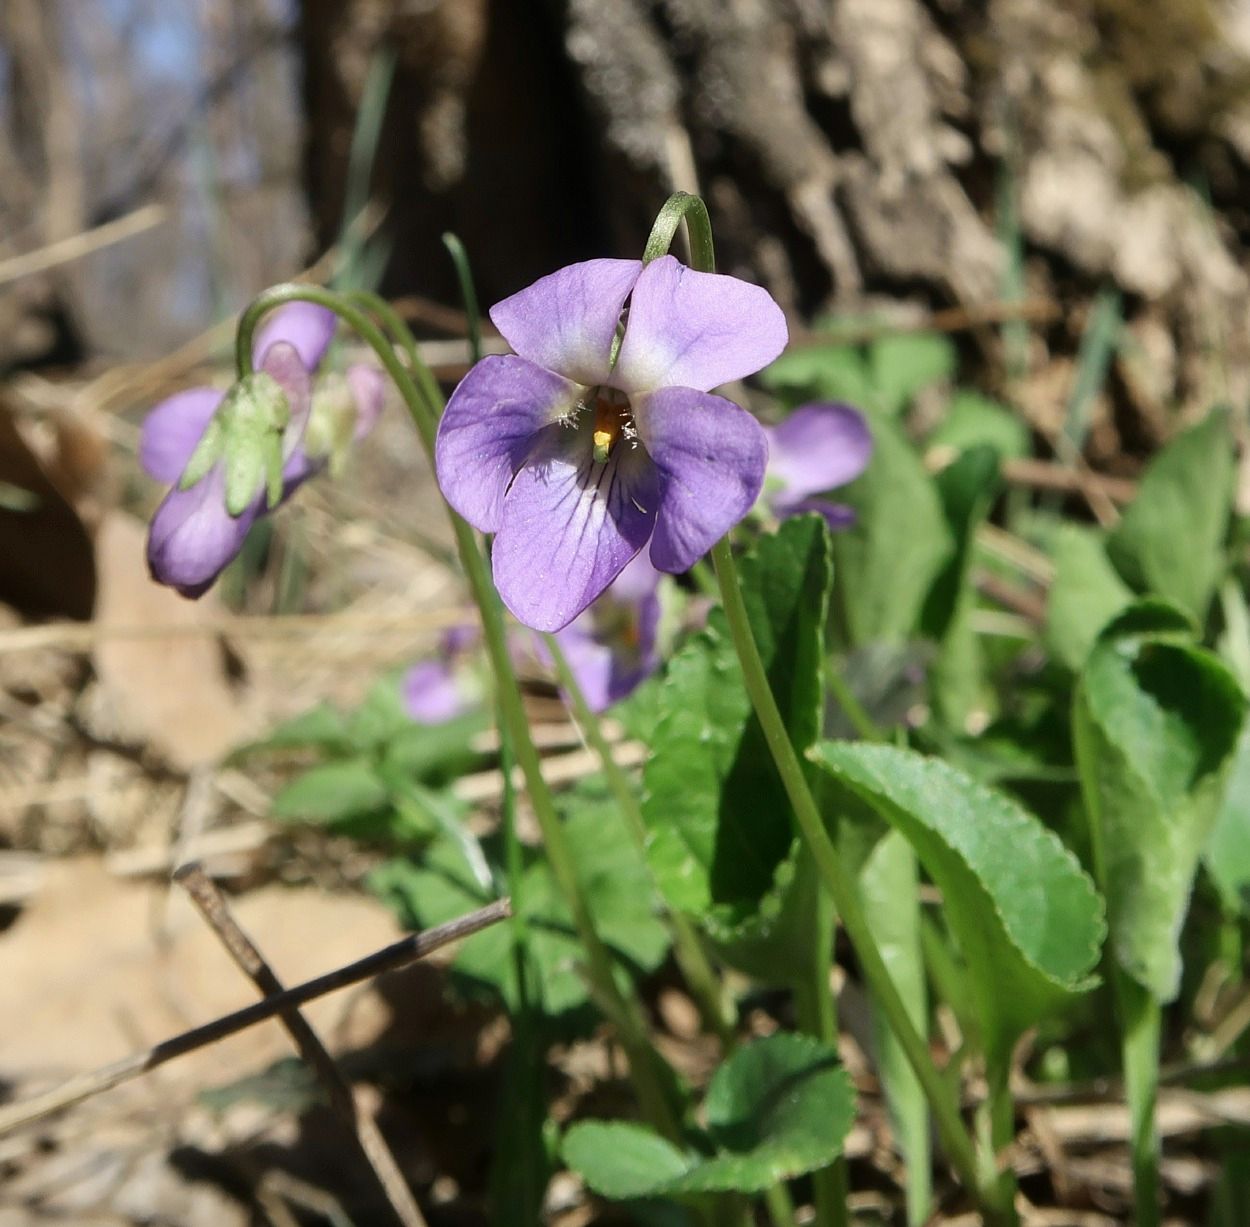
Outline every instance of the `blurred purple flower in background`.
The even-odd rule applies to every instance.
[[[660,574],[641,552],[628,564],[607,590],[555,636],[591,710],[598,713],[625,697],[657,669],[660,662],[657,634],[660,615],[658,589]]]
[[[749,413],[708,390],[757,371],[782,352],[788,337],[783,313],[765,290],[730,277],[693,271],[667,255],[649,263],[603,258],[565,267],[496,305],[489,316],[517,354],[487,357],[474,366],[455,391],[441,420],[436,449],[437,478],[448,502],[478,530],[496,534],[493,553],[494,580],[505,603],[520,621],[537,630],[558,631],[581,613],[649,542],[652,565],[666,572],[684,572],[752,507],[763,483],[768,448],[763,429]],[[629,309],[618,351],[614,348],[627,300]]]
[[[450,628],[442,637],[435,657],[422,661],[408,669],[401,684],[403,702],[408,715],[417,723],[430,726],[445,723],[471,710],[481,698],[480,689],[463,659],[479,643],[480,631],[476,626],[466,625]]]
[[[258,332],[253,351],[257,374],[225,393],[210,387],[193,388],[171,396],[151,410],[142,427],[139,457],[150,477],[173,485],[154,515],[149,529],[147,553],[151,577],[191,598],[201,595],[240,551],[253,522],[290,496],[299,485],[341,456],[345,444],[371,430],[383,403],[384,385],[381,373],[371,366],[352,366],[343,377],[329,375],[312,382],[336,329],[334,313],[315,304],[296,302],[275,310]],[[285,400],[287,419],[280,436],[281,488],[273,499],[259,461],[247,464],[258,480],[248,488],[246,504],[234,515],[228,507],[230,443],[207,471],[181,489],[196,453],[209,430],[222,428],[222,407],[239,395],[261,401],[275,386]]]
[[[863,415],[847,404],[820,402],[800,405],[776,426],[765,428],[769,443],[769,458],[764,499],[775,515],[782,519],[808,511],[819,512],[834,531],[850,526],[856,520],[853,508],[818,497],[857,478],[868,465],[873,449],[873,439]]]

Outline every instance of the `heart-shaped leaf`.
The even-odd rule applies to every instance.
[[[1132,602],[1133,594],[1115,571],[1097,534],[1088,528],[1065,524],[1057,534],[1054,547],[1055,576],[1047,600],[1045,635],[1047,646],[1055,658],[1072,670],[1079,669],[1105,624]]]
[[[1004,1060],[1021,1031],[1095,982],[1091,975],[1105,931],[1103,905],[1090,879],[1055,834],[1008,797],[981,784],[943,762],[904,749],[859,743],[823,742],[812,753],[812,758],[908,839],[931,878],[942,889],[946,919],[963,953],[988,1060]]]
[[[803,944],[794,939],[805,921],[803,913],[786,902],[795,877],[795,845],[788,802],[750,703],[721,612],[714,610],[707,627],[672,660],[659,700],[660,716],[651,738],[652,752],[645,770],[644,818],[649,830],[648,857],[661,889],[671,905],[701,918],[733,962],[735,937],[743,937],[743,969],[754,975],[765,969],[784,979]],[[785,522],[776,535],[764,538],[741,562],[741,580],[752,628],[790,736],[800,750],[813,743],[819,731],[824,650],[823,633],[831,577],[828,532],[819,516],[803,516]]]
[[[1218,657],[1186,640],[1184,616],[1154,602],[1141,602],[1113,621],[1091,651],[1076,689],[1074,730],[1077,758],[1090,829],[1095,873],[1106,896],[1113,954],[1122,968],[1161,1002],[1173,1000],[1179,988],[1181,968],[1178,940],[1199,858],[1216,821],[1244,717],[1245,699],[1236,680]]]
[[[865,414],[874,439],[874,452],[865,473],[838,492],[839,500],[857,511],[856,523],[836,535],[833,556],[839,580],[833,601],[849,648],[875,641],[904,642],[914,634],[925,597],[952,551],[952,541],[936,486],[897,423],[881,414]]]
[[[1107,545],[1112,558],[1127,580],[1139,589],[1162,595],[1199,619],[1203,618],[1224,564],[1223,545],[1229,522],[1233,476],[1233,447],[1225,412],[1213,412],[1205,420],[1171,440],[1147,465],[1136,496]]]
[[[927,439],[929,447],[946,447],[961,451],[980,445],[989,445],[1003,458],[1025,457],[1030,454],[1030,431],[1024,421],[1005,406],[971,390],[959,389],[952,395],[943,419]]]
[[[1250,722],[1244,724],[1221,808],[1203,854],[1206,867],[1229,911],[1250,914]]]
[[[854,1118],[855,1098],[850,1081],[832,1049],[805,1035],[780,1033],[741,1048],[714,1074],[705,1103],[711,1155],[681,1150],[641,1126],[619,1122],[583,1122],[570,1129],[563,1143],[564,1160],[597,1192],[614,1199],[712,1192],[756,1193],[825,1166],[837,1159]]]
[[[937,475],[936,484],[954,548],[931,587],[922,608],[920,626],[923,633],[939,645],[930,680],[931,701],[938,716],[950,726],[961,727],[977,700],[983,671],[980,646],[968,620],[974,597],[969,576],[976,530],[988,512],[999,482],[999,457],[992,447],[980,445],[969,448]]]

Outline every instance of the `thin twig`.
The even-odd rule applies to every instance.
[[[358,1105],[351,1086],[304,1016],[294,1007],[280,1011],[279,1016],[301,1055],[326,1089],[332,1106],[351,1127],[397,1219],[406,1227],[427,1227],[426,1221],[372,1114]],[[223,893],[198,862],[189,862],[174,872],[174,878],[187,892],[234,961],[266,997],[284,992],[283,984],[231,914]]]
[[[1082,473],[1047,461],[1034,458],[1015,458],[1006,460],[1002,464],[1003,477],[1010,483],[1055,492],[1083,492],[1088,489],[1098,489],[1111,501],[1125,504],[1132,501],[1137,491],[1137,483],[1129,479],[1105,475],[1090,471]]]
[[[86,1074],[76,1076],[47,1091],[0,1109],[0,1137],[24,1124],[112,1088],[180,1056],[213,1043],[281,1013],[336,990],[424,958],[437,949],[471,935],[508,917],[511,913],[510,899],[504,898],[452,921],[408,936],[357,961],[180,1034],[153,1047]]]
[[[166,217],[166,209],[158,204],[150,203],[107,223],[58,240],[34,250],[14,256],[0,262],[0,285],[71,262],[102,248],[142,233],[162,223]]]

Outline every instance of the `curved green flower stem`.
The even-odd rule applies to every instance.
[[[715,272],[715,253],[710,219],[706,205],[701,197],[683,192],[676,192],[670,196],[658,213],[644,249],[643,260],[644,265],[668,253],[680,225],[684,221],[690,259],[690,267],[698,271]]]
[[[726,620],[742,667],[747,690],[802,834],[854,948],[866,980],[926,1094],[952,1164],[967,1189],[981,1201],[987,1222],[1011,1222],[1011,1208],[995,1203],[993,1190],[980,1188],[975,1147],[961,1117],[956,1100],[933,1061],[925,1041],[918,1032],[873,939],[852,877],[847,873],[829,837],[776,704],[751,629],[734,562],[727,540],[723,539],[710,551],[721,587]]]
[[[994,1190],[983,1189],[978,1182],[975,1145],[959,1113],[957,1099],[947,1087],[890,976],[861,909],[855,882],[845,870],[827,833],[775,701],[750,626],[729,542],[724,537],[711,551],[726,617],[751,701],[805,841],[856,952],[865,977],[928,1098],[951,1161],[966,1188],[982,1202],[987,1222],[1012,1221],[1012,1208],[994,1204]],[[706,204],[696,196],[675,192],[660,211],[644,251],[644,263],[667,253],[680,223],[685,222],[693,269],[710,272],[715,270],[714,247]]]
[[[607,781],[636,846],[644,858],[647,832],[639,800],[626,774],[616,761],[597,717],[590,709],[580,686],[556,637],[548,634],[544,638],[559,684],[579,728],[600,761]],[[698,1003],[706,1027],[719,1038],[724,1053],[728,1055],[736,1045],[734,1020],[727,1008],[722,985],[690,920],[677,909],[667,911],[667,919],[673,938],[676,959]]]
[[[681,1137],[674,1080],[648,1041],[643,1010],[635,994],[623,992],[614,974],[610,957],[597,932],[576,869],[572,851],[554,805],[528,725],[508,649],[502,612],[482,553],[470,525],[448,508],[460,561],[482,620],[484,637],[497,685],[499,702],[542,834],[549,863],[589,960],[587,969],[593,995],[617,1025],[643,1113],[659,1132],[676,1143]],[[404,340],[407,330],[400,320],[397,331],[416,367],[410,372],[387,337],[359,304],[365,296],[354,294],[351,301],[314,285],[285,284],[268,289],[249,305],[240,319],[235,355],[242,376],[250,372],[253,334],[262,315],[279,304],[298,300],[314,302],[331,309],[372,347],[399,391],[431,461],[442,397],[415,347]],[[366,301],[381,317],[399,319],[397,313],[380,310],[371,294]],[[433,385],[433,396],[423,389]]]
[[[441,390],[428,365],[420,355],[415,339],[401,315],[386,299],[371,291],[357,290],[345,295],[352,304],[361,306],[379,319],[389,333],[400,345],[408,360],[408,372],[416,382],[433,417],[435,432],[443,403]],[[433,431],[428,439],[414,416],[413,418],[432,463]]]

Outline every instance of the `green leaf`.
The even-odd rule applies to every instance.
[[[1180,638],[1183,617],[1166,618],[1166,608],[1142,602],[1114,620],[1092,650],[1078,682],[1074,714],[1076,755],[1090,828],[1094,868],[1107,900],[1112,952],[1120,966],[1160,1002],[1171,1001],[1179,990],[1181,967],[1178,939],[1200,856],[1215,824],[1244,716],[1245,700],[1232,674],[1215,655]]]
[[[699,1161],[691,1153],[684,1152],[645,1126],[624,1122],[587,1121],[576,1124],[568,1131],[562,1146],[563,1157],[568,1166],[579,1173],[598,1194],[612,1199],[632,1199],[666,1191],[669,1183],[680,1180]]]
[[[618,961],[618,971],[627,976],[655,969],[668,949],[668,933],[656,914],[656,901],[649,874],[612,801],[583,788],[562,799],[569,843],[599,935]],[[520,895],[529,928],[529,953],[541,984],[543,1011],[552,1016],[584,1005],[590,997],[580,967],[584,957],[573,923],[545,860],[538,857],[525,868]],[[459,845],[442,838],[430,848],[421,864],[392,860],[371,875],[370,886],[399,912],[403,921],[419,928],[442,923],[490,901],[490,895],[477,881]],[[468,981],[501,995],[511,1010],[519,1001],[511,927],[500,924],[471,937],[461,945],[453,966]]]
[[[1081,667],[1100,632],[1109,620],[1132,602],[1133,594],[1119,577],[1107,556],[1099,534],[1089,529],[1073,524],[1065,524],[1058,532],[1054,545],[1055,576],[1047,599],[1045,637],[1048,649],[1056,659],[1074,671]]]
[[[436,783],[449,783],[457,776],[484,764],[484,755],[472,748],[472,739],[490,726],[490,715],[484,710],[478,710],[452,719],[441,724],[423,725],[406,718],[399,727],[391,726],[383,750],[383,761],[388,767],[399,770],[412,777]],[[356,727],[357,735],[372,738],[383,732],[386,726],[381,722],[374,730],[366,730],[359,723]]]
[[[1205,865],[1218,890],[1226,908],[1231,912],[1250,914],[1250,721],[1243,725],[1223,802],[1203,854]]]
[[[946,920],[964,955],[988,1061],[1004,1061],[1020,1032],[1094,984],[1092,973],[1104,933],[1103,906],[1089,878],[1056,836],[1010,798],[979,783],[941,761],[893,747],[855,743],[821,742],[811,757],[907,838],[931,878],[942,890]]]
[[[225,435],[219,414],[214,414],[191,455],[178,482],[178,489],[185,491],[202,480],[222,457],[225,445]]]
[[[881,956],[919,1034],[928,1032],[928,1002],[921,939],[921,911],[916,856],[902,833],[893,829],[878,841],[859,872],[859,885],[865,916]],[[874,1047],[892,1124],[906,1174],[907,1218],[909,1225],[928,1221],[931,1202],[929,1104],[899,1042],[875,1003],[872,1013]]]
[[[874,397],[865,359],[856,347],[844,345],[806,345],[790,349],[758,375],[762,385],[781,395],[793,406],[804,400],[830,400],[847,402],[859,406],[868,405]]]
[[[387,807],[389,800],[388,790],[376,773],[372,762],[364,757],[319,764],[298,776],[283,788],[272,801],[272,812],[276,818],[328,823],[339,823],[361,816],[372,815]]]
[[[330,750],[344,748],[348,743],[347,725],[341,713],[332,704],[322,703],[278,725],[262,740],[248,747],[249,750],[271,750],[305,748],[326,749]]]
[[[768,966],[782,976],[801,947],[790,936],[804,918],[785,902],[795,877],[792,860],[794,842],[788,802],[752,709],[720,610],[714,610],[707,627],[672,660],[660,697],[660,717],[651,736],[652,753],[645,769],[644,817],[649,830],[648,857],[662,891],[671,904],[705,921],[732,960],[735,935],[749,942],[752,967]],[[830,581],[829,535],[822,519],[809,515],[786,520],[776,535],[762,538],[741,563],[741,580],[753,631],[789,733],[800,750],[814,741],[820,728],[823,632]]]
[[[619,1199],[714,1192],[760,1193],[784,1181],[828,1166],[839,1154],[854,1117],[855,1103],[850,1081],[831,1049],[808,1036],[780,1033],[741,1048],[714,1074],[705,1103],[709,1137],[715,1152],[709,1156],[678,1149],[641,1126],[623,1123],[583,1122],[570,1129],[563,1144],[564,1159],[599,1194]]]
[[[404,707],[399,677],[388,676],[379,679],[370,689],[364,701],[348,718],[348,734],[352,744],[362,750],[373,750],[381,747],[395,738],[412,730],[414,723]]]
[[[866,472],[839,492],[839,500],[857,510],[857,522],[835,535],[834,560],[838,580],[834,597],[848,645],[855,648],[871,641],[905,642],[917,626],[923,602],[934,580],[952,554],[953,545],[936,487],[896,422],[877,414],[865,415],[874,438],[874,452]]]
[[[930,386],[950,379],[954,372],[957,358],[955,347],[948,337],[937,333],[916,332],[888,335],[871,343],[868,354],[869,379],[874,393],[872,404],[884,412],[896,416],[911,403],[918,393]]]
[[[1169,599],[1201,621],[1224,566],[1223,547],[1229,524],[1233,478],[1233,449],[1226,413],[1217,411],[1195,426],[1177,436],[1155,456],[1145,470],[1137,494],[1108,543],[1111,558],[1131,585]]]
[[[960,389],[953,393],[944,418],[927,439],[928,446],[948,447],[961,452],[980,445],[989,445],[1004,459],[1024,457],[1030,453],[1030,433],[1027,425],[1008,408],[972,390]]]
[[[936,482],[943,510],[955,547],[927,594],[921,615],[921,630],[940,645],[931,675],[931,698],[937,715],[951,727],[961,727],[978,700],[983,672],[980,647],[968,621],[974,598],[970,577],[976,530],[988,513],[999,483],[999,457],[991,447],[979,446],[968,449],[937,475]]]

